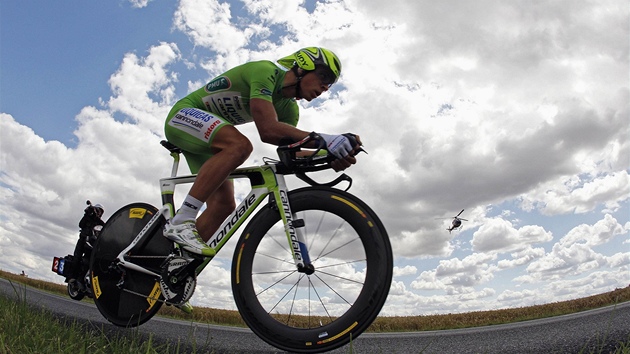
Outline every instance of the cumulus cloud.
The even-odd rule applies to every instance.
[[[417,268],[418,267],[406,265],[408,266],[400,267],[394,267],[393,276],[396,277],[411,275],[415,275],[417,272]]]
[[[627,170],[622,171],[615,171],[605,175],[590,177],[591,176],[582,177],[578,175],[562,177],[551,181],[521,197],[523,209],[530,210],[536,208],[546,215],[551,215],[571,213],[584,213],[592,211],[603,203],[608,211],[616,211],[622,203],[627,201],[630,197],[627,192],[630,188],[630,177]]]
[[[74,133],[78,140],[77,148],[70,148],[58,141],[44,141],[29,128],[17,122],[12,115],[0,113],[0,142],[2,173],[0,177],[2,188],[0,214],[7,222],[0,225],[3,246],[0,252],[14,271],[16,267],[34,270],[48,264],[52,256],[71,253],[78,233],[78,223],[87,199],[103,204],[106,210],[105,217],[126,204],[137,201],[147,201],[155,205],[159,203],[159,190],[155,179],[156,173],[166,175],[170,170],[168,153],[158,149],[163,119],[168,111],[172,93],[167,82],[166,66],[177,58],[174,45],[163,43],[151,48],[147,56],[141,60],[131,54],[127,55],[118,72],[113,74],[110,83],[113,94],[101,109],[94,107],[85,107],[76,117],[77,127]],[[57,281],[50,272],[41,274],[49,279]],[[23,249],[33,249],[33,254],[24,255]],[[149,95],[159,97],[158,101],[150,100]],[[117,115],[124,119],[115,119]]]
[[[616,236],[628,234],[628,230],[618,223],[616,219],[607,214],[604,218],[593,225],[578,225],[553,245],[552,250],[544,256],[528,265],[527,270],[530,282],[534,279],[539,281],[558,280],[568,275],[574,276],[579,275],[598,269],[612,267],[608,257],[596,251],[593,247],[608,243]],[[628,256],[629,252],[613,255],[613,264],[622,264]]]
[[[494,276],[493,274],[496,267],[488,263],[497,257],[491,254],[474,253],[462,259],[454,258],[447,260],[441,260],[435,270],[422,272],[420,276],[410,284],[413,289],[444,289],[447,294],[460,294],[472,292],[477,285],[485,283],[491,280]]]
[[[496,218],[487,220],[478,230],[473,233],[472,245],[474,250],[478,252],[502,252],[519,251],[531,245],[546,242],[552,240],[552,233],[545,231],[542,227],[535,225],[527,225],[518,229],[514,228],[510,222],[503,219]]]

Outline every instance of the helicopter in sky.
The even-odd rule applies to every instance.
[[[451,225],[450,227],[446,229],[447,231],[448,229],[449,233],[460,228],[462,223],[462,221],[468,221],[467,219],[459,218],[459,217],[463,212],[466,209],[462,209],[456,216],[452,217],[453,220]],[[449,218],[438,218],[441,219],[451,219]]]

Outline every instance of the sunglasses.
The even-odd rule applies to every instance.
[[[322,85],[327,86],[325,87],[329,88],[335,83],[336,79],[336,78],[333,73],[329,70],[323,69],[316,69],[315,72]]]

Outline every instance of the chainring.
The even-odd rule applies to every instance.
[[[166,260],[162,267],[162,271],[159,283],[163,295],[167,302],[175,305],[182,304],[189,300],[193,294],[196,286],[196,278],[193,276],[184,272],[180,272],[183,268],[187,267],[189,263],[193,261],[193,259],[181,257],[182,256],[173,256]]]

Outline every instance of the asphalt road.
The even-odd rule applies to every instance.
[[[364,333],[351,344],[329,353],[336,353],[485,353],[611,353],[624,342],[626,350],[630,350],[630,301],[618,305],[574,314],[510,324],[466,329],[401,333]],[[177,341],[199,353],[278,353],[279,351],[263,342],[248,329],[210,325],[155,317],[137,329],[124,329],[110,324],[93,305],[84,301],[78,302],[67,297],[51,294],[10,282],[0,277],[0,292],[14,298],[25,298],[32,306],[45,309],[58,316],[77,320],[89,326],[116,333],[131,333],[137,330],[146,335],[151,334],[160,341],[176,345]]]

